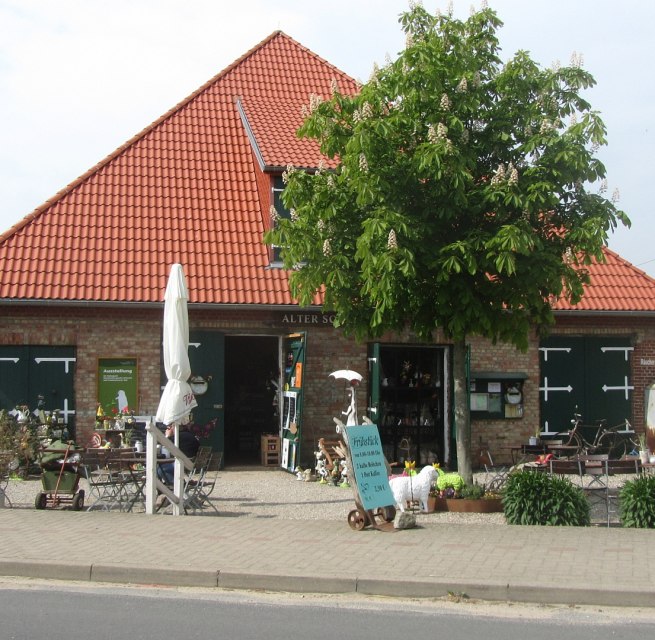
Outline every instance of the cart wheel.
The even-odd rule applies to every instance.
[[[35,502],[35,508],[38,509],[45,509],[47,505],[47,494],[43,492],[39,492],[36,497]]]
[[[75,511],[80,511],[84,506],[84,501],[85,495],[84,490],[80,490],[74,497],[72,503],[72,509]]]
[[[378,511],[379,516],[386,522],[392,522],[395,518],[396,514],[396,510],[395,506],[391,505],[392,506],[381,507]]]
[[[367,523],[367,518],[364,512],[358,510],[354,510],[348,513],[348,524],[353,530],[360,531],[364,529]]]

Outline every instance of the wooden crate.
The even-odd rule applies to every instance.
[[[280,463],[280,459],[281,449],[279,436],[276,436],[268,434],[261,435],[261,464],[264,466],[278,466]]]

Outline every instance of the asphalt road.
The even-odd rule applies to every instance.
[[[52,640],[114,640],[118,638],[183,638],[189,640],[210,638],[236,640],[259,638],[274,640],[307,637],[317,640],[333,640],[337,638],[356,638],[360,640],[403,637],[445,637],[455,640],[483,637],[487,640],[553,640],[574,640],[593,637],[640,639],[651,632],[655,614],[619,609],[572,607],[539,607],[519,605],[491,605],[473,601],[429,602],[382,598],[328,597],[240,592],[219,593],[200,589],[160,589],[114,586],[90,586],[77,583],[16,580],[4,579],[0,584],[3,612],[0,636],[4,640],[32,640],[37,637]]]

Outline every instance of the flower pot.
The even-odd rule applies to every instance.
[[[447,498],[428,497],[428,512],[439,511],[444,511],[464,513],[491,513],[503,511],[502,502],[500,498],[469,499],[461,498],[445,499]]]

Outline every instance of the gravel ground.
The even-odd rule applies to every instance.
[[[312,482],[298,481],[295,476],[279,469],[268,469],[257,468],[245,470],[225,470],[219,472],[216,486],[212,495],[214,503],[223,517],[247,517],[276,518],[294,520],[347,520],[348,512],[355,508],[352,489]],[[505,524],[503,513],[485,514],[460,514],[444,512],[426,514],[417,513],[418,523],[439,522],[482,523],[493,525]],[[41,489],[41,483],[38,476],[27,480],[10,480],[7,489],[7,494],[15,508],[34,508],[34,499]],[[87,490],[85,480],[81,480],[79,488]],[[484,474],[480,474],[478,482],[484,482]]]
[[[279,469],[250,468],[220,471],[212,499],[222,517],[245,517],[276,518],[294,520],[347,520],[347,514],[355,507],[352,489],[317,483],[300,481],[295,476]],[[416,513],[418,523],[470,523],[496,525],[506,525],[503,513],[481,514],[465,514],[444,512],[428,513]],[[32,477],[27,480],[10,480],[6,490],[14,508],[34,508],[34,500],[41,487],[40,477]],[[592,522],[602,522],[604,514],[596,507],[592,512]],[[490,479],[485,473],[475,474],[475,481],[482,485]],[[627,477],[616,476],[611,478],[613,485],[618,487]],[[80,487],[88,491],[85,480],[80,480]]]

